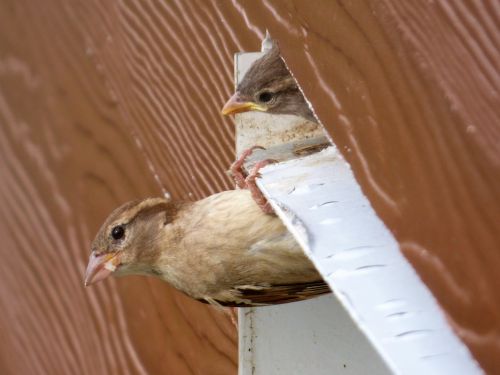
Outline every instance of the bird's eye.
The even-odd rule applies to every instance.
[[[114,227],[113,227],[111,232],[111,236],[116,240],[122,239],[125,233],[125,230],[123,226],[122,225],[118,225]]]
[[[272,93],[268,91],[262,91],[258,96],[258,101],[264,103],[270,102],[273,98],[273,93]]]

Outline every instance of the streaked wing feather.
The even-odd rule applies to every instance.
[[[329,287],[323,280],[308,283],[294,284],[275,285],[255,287],[238,287],[234,289],[238,301],[229,301],[213,300],[218,304],[229,307],[245,307],[273,305],[305,300],[324,294],[332,292]],[[208,303],[206,300],[200,300],[201,302]]]

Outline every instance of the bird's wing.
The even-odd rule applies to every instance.
[[[331,292],[329,286],[322,280],[305,283],[276,285],[258,286],[243,285],[233,288],[232,293],[235,299],[227,300],[219,300],[215,299],[205,300],[201,300],[201,302],[230,307],[246,307],[272,305],[298,301],[309,299],[317,296]]]

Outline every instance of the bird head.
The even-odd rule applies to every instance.
[[[151,274],[153,265],[161,252],[162,236],[165,236],[164,230],[166,225],[172,221],[175,214],[174,204],[164,198],[150,198],[143,200],[126,203],[112,212],[100,229],[92,243],[92,250],[85,276],[85,285],[87,286],[102,280],[113,274],[119,276],[134,274]]]
[[[227,115],[250,111],[257,111],[275,114],[287,114],[299,116],[305,118],[310,121],[317,122],[294,78],[289,71],[280,55],[279,49],[277,44],[274,41],[272,48],[263,56],[253,63],[238,86],[235,93],[226,103],[222,109],[222,114]]]

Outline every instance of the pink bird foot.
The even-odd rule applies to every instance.
[[[231,322],[236,329],[237,331],[238,329],[238,308],[234,307],[229,307],[226,311],[228,315],[230,318]]]
[[[245,180],[246,186],[249,190],[253,198],[258,205],[264,213],[273,215],[274,211],[268,200],[266,198],[256,184],[256,178],[261,177],[259,170],[264,167],[278,161],[271,159],[266,159],[256,163]]]
[[[241,189],[245,189],[247,186],[245,180],[245,175],[243,170],[243,166],[247,158],[252,154],[255,149],[260,149],[265,150],[265,148],[261,146],[256,145],[243,151],[239,158],[231,165],[230,170],[232,176],[237,186]]]

